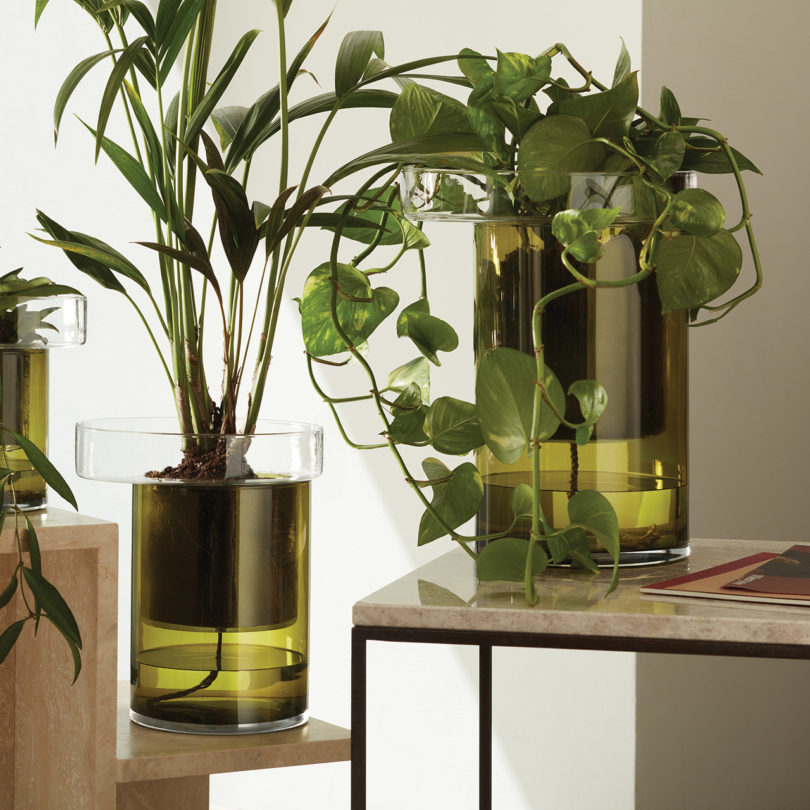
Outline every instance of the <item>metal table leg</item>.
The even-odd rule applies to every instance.
[[[480,810],[491,810],[492,806],[492,646],[488,644],[479,644],[479,806]]]
[[[366,806],[366,699],[367,661],[367,637],[361,628],[354,627],[352,631],[351,692],[351,810],[365,810]]]

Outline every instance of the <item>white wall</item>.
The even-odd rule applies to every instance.
[[[77,6],[67,0],[53,0],[34,36],[32,3],[8,4],[0,31],[0,66],[3,119],[0,146],[4,160],[0,267],[20,266],[81,286],[90,298],[89,340],[85,349],[54,355],[52,364],[51,455],[73,485],[83,511],[118,522],[121,533],[121,677],[127,677],[129,493],[125,486],[81,481],[72,474],[73,422],[90,417],[171,413],[172,406],[141,328],[126,304],[80,277],[56,252],[29,240],[35,206],[78,230],[95,233],[118,247],[150,235],[150,224],[138,199],[124,189],[104,161],[93,168],[91,145],[80,124],[67,116],[58,151],[53,150],[50,121],[51,103],[64,76],[77,61],[104,46]],[[414,538],[420,510],[388,455],[360,455],[343,444],[306,379],[294,306],[285,309],[265,414],[320,422],[326,425],[326,467],[315,487],[313,525],[312,713],[323,719],[349,725],[349,638],[352,602],[448,548],[446,541],[418,550]],[[524,810],[542,806],[584,808],[624,809],[633,805],[633,656],[501,650],[496,653],[496,807]],[[457,808],[475,806],[477,664],[471,651],[376,645],[370,655],[371,806],[392,809],[416,806]],[[596,0],[579,1],[573,14],[567,4],[502,0],[497,5],[451,0],[397,4],[371,0],[343,0],[309,63],[324,88],[332,86],[332,63],[344,32],[359,28],[384,30],[390,62],[473,47],[537,53],[555,41],[564,41],[596,74],[611,77],[621,35],[638,63],[641,47],[640,0],[610,6]],[[463,332],[458,359],[447,364],[451,381],[443,388],[464,394],[471,390],[472,234],[465,225],[431,228],[434,306]],[[339,765],[213,778],[213,805],[247,809],[294,800],[297,807],[348,807],[348,766]],[[247,104],[275,80],[274,29],[269,0],[223,1],[215,59],[222,60],[237,37],[250,26],[265,30],[248,62],[252,75],[235,88],[230,101]],[[319,173],[386,139],[384,115],[349,112],[335,130],[336,137],[324,150]],[[289,16],[290,51],[294,51],[333,8],[332,0],[296,0]],[[323,260],[325,241],[316,239],[301,255],[287,297],[297,294],[307,272]],[[269,200],[277,180],[271,153],[255,169],[252,195]],[[102,87],[100,70],[77,94],[73,108],[92,119]],[[593,701],[548,705],[549,685],[563,682],[590,695]],[[348,424],[360,430],[368,423],[356,416]],[[297,130],[302,139],[313,132],[308,123]],[[618,696],[609,706],[599,698],[605,693]],[[582,779],[580,764],[589,760],[589,776]],[[111,132],[124,140],[119,121]]]

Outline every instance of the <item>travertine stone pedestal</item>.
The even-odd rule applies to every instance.
[[[49,622],[42,620],[36,640],[31,622],[27,624],[13,652],[0,667],[0,724],[3,749],[0,755],[0,810],[113,808],[115,804],[115,762],[117,610],[117,528],[114,524],[54,509],[30,514],[42,552],[43,574],[56,585],[74,612],[83,639],[82,672],[76,684],[72,686],[73,659],[61,635]],[[13,517],[8,519],[0,538],[0,581],[7,582],[17,562]],[[10,606],[3,611],[6,625],[11,615]],[[22,611],[18,592],[17,607]]]
[[[0,667],[0,810],[203,810],[209,806],[209,774],[349,760],[351,739],[348,730],[313,719],[303,727],[269,734],[223,737],[172,734],[137,727],[128,720],[129,684],[116,685],[117,609],[117,528],[114,524],[54,509],[31,515],[42,551],[43,572],[59,589],[76,615],[83,640],[83,670],[77,683],[71,687],[72,658],[60,634],[44,620],[35,639],[27,626],[14,651]],[[16,564],[16,543],[11,520],[0,536],[0,583],[6,584]],[[11,615],[11,606],[2,612],[6,626]]]

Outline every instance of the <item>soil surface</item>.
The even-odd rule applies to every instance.
[[[166,478],[180,480],[196,480],[200,481],[225,480],[226,474],[227,461],[225,440],[220,439],[214,448],[208,451],[202,452],[193,447],[184,451],[182,460],[179,465],[166,467],[160,471],[154,470],[146,473],[147,478]],[[257,477],[249,466],[245,465],[246,469],[241,477],[249,479]]]

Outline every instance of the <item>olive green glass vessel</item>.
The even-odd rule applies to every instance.
[[[0,417],[3,429],[0,444],[0,466],[13,472],[12,486],[3,487],[3,505],[26,510],[40,509],[46,505],[46,482],[34,468],[25,452],[11,432],[22,435],[47,455],[49,395],[49,354],[52,349],[80,345],[85,341],[86,299],[78,294],[47,297],[20,298],[12,310],[0,311]]]
[[[624,287],[583,289],[552,301],[544,310],[542,323],[545,360],[565,391],[576,380],[596,380],[606,388],[609,403],[586,446],[577,446],[573,430],[562,425],[541,447],[540,503],[546,520],[557,529],[569,524],[567,502],[578,490],[597,490],[611,502],[619,520],[622,565],[647,564],[676,560],[688,554],[687,405],[687,322],[685,312],[662,313],[654,274],[640,283]],[[604,256],[591,265],[571,261],[579,272],[591,278],[614,281],[637,274],[639,253],[652,223],[649,192],[629,175],[568,175],[568,195],[550,205],[548,215],[516,215],[502,187],[485,177],[461,172],[413,170],[403,210],[421,220],[464,220],[474,222],[476,276],[474,335],[476,361],[492,348],[507,347],[533,355],[532,310],[542,297],[574,280],[561,260],[562,247],[551,232],[552,217],[557,210],[620,206],[620,213],[609,232],[603,233]],[[512,524],[511,494],[518,484],[532,484],[530,457],[526,454],[514,464],[503,464],[485,446],[476,453],[485,495],[478,516],[478,533],[487,534],[506,531]],[[588,538],[597,564],[612,565],[612,559],[593,537]],[[582,421],[575,399],[567,397],[567,421]],[[529,537],[530,522],[524,519],[512,529],[511,535]],[[675,190],[694,183],[691,174],[672,179]]]
[[[132,482],[132,540],[131,717],[136,723],[157,729],[190,733],[237,734],[280,730],[306,723],[308,700],[310,510],[310,482],[321,470],[321,428],[307,424],[261,422],[254,436],[185,436],[166,432],[169,423],[159,420],[133,420],[134,429],[128,431],[119,420],[99,420],[78,425],[77,466],[82,476]],[[212,479],[177,480],[164,461],[215,445],[226,460],[224,473]],[[163,472],[147,473],[151,465]]]

